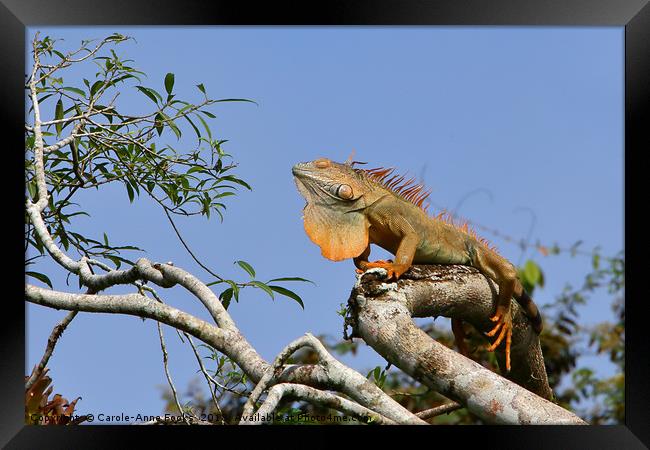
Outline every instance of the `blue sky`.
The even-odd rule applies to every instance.
[[[200,101],[196,84],[203,83],[212,98],[249,98],[259,103],[223,103],[214,108],[213,134],[229,141],[224,147],[239,165],[236,172],[254,188],[229,198],[225,220],[199,218],[177,221],[188,242],[202,260],[221,275],[245,281],[248,276],[232,262],[241,259],[253,264],[261,280],[282,276],[302,276],[317,283],[292,285],[305,301],[305,311],[286,297],[273,301],[261,290],[246,290],[229,311],[248,340],[269,361],[287,344],[306,332],[341,337],[342,321],[336,312],[346,300],[355,277],[351,260],[337,263],[323,259],[303,231],[300,212],[305,202],[296,191],[290,170],[293,164],[323,156],[343,162],[354,149],[357,158],[374,166],[392,166],[421,177],[432,192],[430,200],[480,224],[518,238],[528,236],[534,215],[533,240],[567,247],[581,239],[585,250],[600,246],[604,255],[612,255],[623,248],[623,28],[421,27],[133,27],[42,27],[40,33],[63,39],[63,48],[72,48],[83,39],[102,38],[116,31],[136,38],[117,47],[119,54],[135,60],[135,66],[149,75],[144,84],[162,90],[164,74],[174,72],[179,98]],[[166,385],[155,322],[129,317],[82,313],[74,320],[60,341],[49,365],[56,391],[67,397],[83,396],[78,413],[159,414],[163,407],[159,387]],[[207,280],[207,274],[194,263],[178,241],[160,209],[144,197],[131,205],[123,188],[112,187],[79,195],[76,200],[92,214],[75,222],[79,230],[99,239],[105,231],[114,243],[139,245],[150,259],[173,262]],[[532,250],[523,255],[517,246],[483,232],[515,264],[533,256],[546,274],[546,287],[535,292],[535,301],[542,305],[553,300],[567,283],[579,286],[592,264],[588,257],[561,255],[544,257]],[[27,372],[40,359],[50,330],[66,313],[27,304]],[[180,392],[197,376],[194,354],[165,326],[172,375]],[[177,289],[159,292],[168,303],[208,320],[208,315],[194,298]],[[594,296],[581,316],[586,324],[608,319],[611,313],[607,296]],[[385,361],[364,347],[358,356],[341,359],[364,373]],[[39,265],[60,290],[76,290],[51,263]],[[148,100],[134,92],[119,97],[125,111],[137,112]],[[612,371],[606,363],[596,362],[600,373]],[[80,79],[80,74],[69,73],[69,80]],[[373,258],[385,254],[373,248]],[[27,32],[30,41],[37,28]]]

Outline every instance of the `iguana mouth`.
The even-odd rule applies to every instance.
[[[317,188],[317,184],[315,181],[313,166],[308,163],[297,163],[292,168],[292,173],[297,187],[302,196],[308,201],[312,201],[316,198],[322,198],[323,194],[320,189]]]
[[[292,168],[292,174],[296,177],[304,177],[308,176],[310,172],[308,163],[296,163]]]

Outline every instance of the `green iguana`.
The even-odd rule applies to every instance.
[[[492,351],[505,339],[506,351],[506,369],[510,371],[510,350],[512,334],[511,297],[515,298],[528,315],[536,332],[541,332],[542,322],[538,309],[520,284],[515,267],[466,225],[462,226],[454,224],[450,216],[440,215],[436,217],[429,216],[423,203],[429,194],[422,186],[395,174],[392,168],[360,169],[354,167],[355,162],[337,163],[324,157],[311,162],[295,164],[292,170],[298,189],[307,202],[303,211],[304,227],[311,240],[320,247],[323,256],[334,261],[352,258],[359,272],[372,268],[384,268],[389,279],[398,279],[413,264],[457,264],[473,266],[497,284],[499,288],[495,314],[489,319],[497,324],[485,335],[492,337],[499,334],[487,350]],[[394,260],[368,262],[371,242],[396,255]],[[452,320],[452,327],[460,352],[468,355],[460,320]]]

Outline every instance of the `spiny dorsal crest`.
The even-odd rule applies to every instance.
[[[470,236],[496,253],[498,253],[497,247],[489,242],[488,240],[478,235],[474,229],[470,227],[468,221],[463,219],[455,220],[453,215],[445,210],[444,210],[434,217],[434,219],[444,222],[450,225],[466,234]]]
[[[423,203],[431,193],[431,190],[426,190],[421,183],[415,183],[415,178],[405,179],[405,175],[394,174],[395,168],[384,168],[381,167],[372,169],[354,169],[363,173],[371,180],[380,184],[387,189],[406,200],[426,211],[429,205]]]
[[[423,203],[430,195],[432,190],[428,190],[420,183],[415,183],[415,178],[406,179],[405,175],[394,174],[395,169],[379,167],[371,169],[354,169],[356,172],[381,185],[385,188],[417,206],[427,213],[428,205]],[[432,216],[433,219],[442,221],[452,226],[458,230],[470,236],[485,246],[498,253],[497,248],[484,238],[478,235],[474,229],[470,227],[467,220],[455,220],[452,214],[444,210],[436,216]],[[347,163],[352,166],[357,161],[351,161]]]

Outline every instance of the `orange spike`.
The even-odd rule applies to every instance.
[[[397,185],[402,181],[404,177],[402,176],[398,176],[396,175],[389,180],[388,186],[390,189],[394,189],[396,185]]]
[[[399,186],[396,189],[397,192],[403,194],[410,190],[414,187],[418,187],[417,186],[411,186],[414,180],[414,178],[410,178],[410,179],[404,182]]]
[[[469,221],[461,219],[454,220],[454,217],[448,212],[443,210],[436,215],[434,219],[443,221],[448,224],[454,227],[458,230],[470,236],[480,243],[496,253],[498,253],[498,250],[496,246],[491,244],[488,240],[484,238],[479,236],[474,229],[469,226]]]
[[[370,180],[380,184],[385,188],[397,195],[417,206],[426,212],[428,205],[424,205],[425,199],[430,195],[431,191],[425,190],[424,186],[420,183],[415,184],[417,178],[413,177],[408,179],[403,175],[396,174],[394,168],[385,168],[380,167],[369,169],[354,169],[359,173],[366,176]]]
[[[403,196],[408,196],[417,195],[417,192],[423,187],[420,185],[415,185],[408,187],[402,191]],[[411,183],[413,179],[412,179],[407,183]]]

